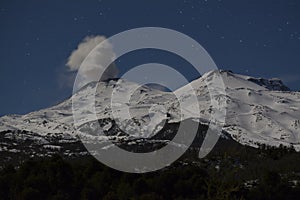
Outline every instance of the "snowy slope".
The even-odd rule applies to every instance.
[[[220,73],[223,79],[226,89],[226,94],[221,100],[227,102],[227,109],[226,122],[224,128],[234,139],[243,144],[247,144],[252,146],[256,146],[256,143],[261,143],[278,146],[279,144],[288,145],[293,144],[296,149],[300,150],[300,128],[299,124],[300,120],[300,93],[298,92],[274,91],[279,88],[285,88],[284,85],[273,87],[269,90],[270,86],[269,84],[265,85],[257,84],[253,81],[255,78],[247,76],[239,75],[226,71],[221,71]],[[202,111],[200,117],[206,119],[209,117],[209,110],[210,100],[205,82],[209,82],[207,80],[214,76],[216,72],[211,72],[206,74],[201,78],[191,83],[200,95],[198,97],[202,107]]]
[[[217,112],[211,105],[210,95],[207,86],[209,84],[214,85],[214,77],[221,74],[227,92],[214,96],[214,101],[223,106],[225,100],[227,109],[226,121],[223,129],[230,134],[232,138],[243,144],[254,146],[258,144],[265,144],[278,146],[280,144],[289,145],[293,144],[296,149],[300,151],[300,93],[290,91],[277,79],[266,80],[240,75],[227,71],[213,71],[205,74],[200,78],[192,82],[191,85],[180,88],[173,93],[156,90],[145,86],[140,87],[135,83],[123,80],[110,80],[105,82],[93,83],[88,84],[76,93],[73,98],[80,101],[80,105],[75,106],[76,111],[83,117],[79,119],[80,128],[75,131],[72,112],[72,100],[71,98],[55,106],[24,115],[11,115],[0,117],[0,131],[15,130],[23,130],[32,132],[42,135],[55,135],[60,134],[64,137],[69,138],[73,138],[78,134],[82,136],[91,137],[85,132],[86,128],[92,129],[95,122],[94,111],[99,119],[106,119],[110,118],[116,120],[118,126],[127,132],[133,137],[140,137],[144,138],[151,137],[162,128],[167,119],[169,123],[176,122],[189,118],[197,118],[202,123],[207,123],[212,113]],[[195,102],[188,102],[191,88],[190,86],[195,90],[199,103],[200,113],[195,113]],[[111,95],[114,90],[119,93],[114,102],[114,115],[112,115],[111,106]],[[134,90],[129,102],[122,102],[122,98],[117,98],[126,96]],[[121,114],[125,106],[129,106],[130,116]],[[90,105],[93,98],[95,89],[96,89],[95,104],[95,110]],[[183,112],[181,112],[179,102],[184,102],[189,106],[185,106]],[[108,123],[103,129],[108,130],[112,125]],[[218,85],[215,85],[215,90],[218,91]],[[103,137],[99,138],[104,140],[108,138]]]
[[[162,112],[153,106],[153,102],[160,102],[162,105],[165,102],[173,99],[173,94],[164,92],[146,87],[141,87],[137,84],[128,81],[120,80],[112,80],[105,82],[91,83],[79,90],[72,98],[79,100],[80,104],[77,112],[81,113],[82,117],[79,121],[81,127],[82,126],[94,122],[93,109],[90,102],[93,98],[94,94],[93,91],[96,87],[97,92],[95,98],[96,112],[98,119],[113,118],[111,110],[111,101],[110,97],[114,89],[118,90],[121,96],[125,95],[133,88],[138,88],[131,97],[130,102],[130,111],[131,117],[136,118],[141,123],[140,127],[148,127],[145,125],[149,124],[149,110],[153,111],[153,118],[159,123],[166,118],[166,112],[160,113]],[[77,134],[84,135],[85,131],[81,132],[80,129],[75,130],[73,120],[74,122],[72,111],[72,100],[71,98],[55,106],[37,111],[24,115],[8,115],[0,118],[0,131],[15,130],[21,130],[30,131],[41,135],[62,134],[67,137],[73,137]],[[139,129],[139,132],[135,132],[137,127],[129,118],[120,118],[119,125],[140,136],[144,135],[145,137],[154,130],[148,130]],[[119,107],[123,107],[125,105],[120,104]],[[156,127],[151,127],[155,130]]]

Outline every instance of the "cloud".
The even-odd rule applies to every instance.
[[[85,37],[75,50],[71,54],[68,59],[66,65],[71,72],[76,72],[80,69],[81,81],[82,83],[79,85],[83,85],[89,82],[94,81],[105,80],[111,78],[115,78],[118,74],[119,70],[118,70],[113,62],[115,58],[115,53],[114,53],[112,45],[108,42],[104,36],[98,36],[89,36]],[[96,51],[90,56],[90,59],[86,60],[83,66],[80,68],[82,63],[87,56],[96,46],[101,43],[101,45],[97,47]],[[104,71],[105,66],[109,65],[109,67]],[[103,75],[100,77],[99,71]]]

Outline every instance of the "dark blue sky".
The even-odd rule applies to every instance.
[[[65,64],[69,55],[87,35],[104,35],[108,37],[125,30],[138,27],[151,26],[170,28],[186,34],[198,41],[210,54],[219,68],[232,70],[239,73],[269,78],[274,77],[280,77],[290,88],[300,91],[300,1],[296,0],[240,0],[232,1],[218,0],[196,1],[182,0],[148,1],[111,0],[93,1],[81,0],[71,1],[54,0],[48,1],[28,0],[24,1],[2,0],[0,4],[0,22],[1,26],[0,37],[1,44],[0,49],[0,78],[1,104],[0,115],[17,113],[22,114],[55,104],[70,96],[73,88],[67,86],[68,73]],[[165,56],[158,52],[137,52],[135,56],[131,54],[116,66],[124,72],[134,65],[150,62],[161,62],[179,67],[185,72],[189,79],[193,79],[196,75],[181,60],[175,59],[170,55]]]

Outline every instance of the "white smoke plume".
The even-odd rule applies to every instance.
[[[112,45],[108,42],[104,36],[98,36],[88,36],[84,38],[82,42],[78,45],[77,49],[74,50],[69,57],[66,65],[69,69],[69,70],[74,72],[80,70],[80,74],[84,77],[80,77],[86,80],[82,82],[105,80],[111,78],[115,78],[118,74],[119,70],[116,67],[112,62],[115,58],[115,54],[113,50]],[[86,61],[84,67],[80,68],[81,64],[90,52],[101,42],[101,46],[97,50],[97,51],[92,58]],[[104,67],[110,64],[110,67],[104,71]],[[101,77],[98,77],[100,72],[104,72]]]

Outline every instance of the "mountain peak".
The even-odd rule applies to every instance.
[[[290,89],[286,86],[283,84],[282,80],[281,80],[277,78],[266,79],[262,78],[257,78],[249,77],[248,80],[264,87],[270,90],[281,91],[290,91]]]
[[[248,83],[248,87],[253,88],[253,87],[260,90],[267,89],[267,90],[276,91],[290,91],[290,89],[285,85],[284,84],[281,79],[277,78],[266,79],[264,78],[257,78],[255,77],[238,74],[236,74],[230,70],[225,70],[219,69],[221,70],[213,70],[204,74],[201,78],[206,80],[215,75],[218,74],[222,76],[225,86],[236,88],[236,86],[241,87],[246,87]],[[254,87],[253,82],[256,86]]]

